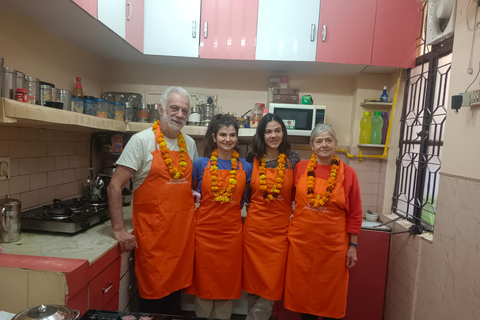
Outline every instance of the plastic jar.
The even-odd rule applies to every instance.
[[[108,118],[109,108],[109,104],[108,100],[102,99],[97,99],[97,110],[96,115],[97,117]]]
[[[109,119],[113,119],[115,118],[114,107],[114,102],[110,101],[108,101],[108,117]]]
[[[125,106],[123,103],[114,103],[114,109],[115,115],[114,119],[117,120],[122,121],[124,120]]]
[[[128,122],[133,122],[134,120],[134,109],[132,103],[128,102],[126,102],[125,107],[125,118],[124,120]]]
[[[73,97],[72,95],[72,102],[71,100],[72,107],[72,111],[79,113],[83,113],[84,105],[84,100],[81,98]]]
[[[150,123],[154,123],[156,121],[160,120],[160,116],[158,108],[158,104],[152,104],[150,105],[149,116],[149,121]]]
[[[97,102],[94,100],[84,100],[84,104],[83,113],[89,115],[95,116],[97,111]]]
[[[138,116],[138,122],[142,122],[147,123],[149,119],[149,109],[148,104],[144,103],[143,103],[139,106],[137,118]]]

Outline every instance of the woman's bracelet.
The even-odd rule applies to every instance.
[[[350,246],[352,246],[356,248],[359,246],[357,245],[359,244],[355,243],[350,242],[349,245]]]

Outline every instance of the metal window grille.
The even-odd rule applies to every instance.
[[[405,86],[404,101],[401,119],[399,154],[396,160],[396,177],[392,205],[392,212],[407,219],[417,225],[421,224],[428,230],[433,231],[435,218],[442,150],[448,103],[448,98],[451,64],[452,39],[438,46],[432,47],[430,51],[417,58],[416,67],[408,71]]]

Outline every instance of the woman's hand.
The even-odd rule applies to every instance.
[[[353,246],[350,246],[347,252],[346,263],[346,268],[350,269],[350,268],[354,267],[357,261],[357,248]]]

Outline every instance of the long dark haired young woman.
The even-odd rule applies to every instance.
[[[292,211],[293,169],[300,158],[297,152],[290,150],[290,144],[285,126],[282,119],[278,115],[272,114],[267,114],[260,121],[254,138],[253,151],[246,159],[254,165],[247,200],[250,204],[244,227],[243,289],[248,293],[248,314],[245,320],[269,319],[271,314],[274,301],[283,299],[284,282],[288,247],[287,232]]]

